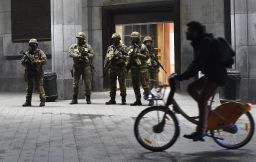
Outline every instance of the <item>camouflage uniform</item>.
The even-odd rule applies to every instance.
[[[72,104],[76,104],[79,91],[79,82],[81,77],[81,75],[84,82],[85,90],[85,94],[87,103],[89,104],[91,103],[90,99],[92,86],[91,83],[92,78],[91,69],[92,60],[94,56],[94,52],[92,48],[89,44],[85,43],[84,45],[80,46],[77,44],[73,44],[69,49],[69,56],[73,58],[73,99],[71,103]],[[85,40],[85,35],[83,32],[79,32],[77,38],[84,38]]]
[[[116,104],[115,98],[116,94],[116,88],[117,90],[116,83],[117,79],[118,79],[120,88],[120,94],[122,98],[122,104],[125,105],[126,103],[126,87],[125,83],[126,73],[126,69],[125,67],[127,59],[127,47],[124,45],[120,43],[120,41],[121,39],[119,34],[115,33],[112,35],[112,39],[117,39],[119,40],[119,44],[117,45],[114,43],[110,46],[108,48],[104,63],[104,68],[108,68],[105,66],[109,66],[110,76],[110,101],[106,102],[106,104]]]
[[[131,45],[128,49],[128,54],[130,58],[129,57],[128,68],[130,65],[131,72],[131,76],[134,92],[136,97],[136,101],[132,105],[141,105],[141,100],[140,85],[141,83],[143,90],[144,88],[144,96],[148,95],[150,93],[149,84],[149,67],[150,65],[149,52],[145,45],[140,43],[137,45]],[[133,32],[131,35],[131,37],[136,37],[140,34],[137,32]]]
[[[27,83],[27,90],[26,101],[24,105],[22,106],[31,106],[32,95],[34,86],[33,82],[35,82],[35,84],[37,87],[39,93],[41,104],[40,102],[40,106],[45,106],[45,93],[43,85],[43,79],[44,75],[43,66],[44,65],[47,63],[47,58],[45,54],[42,50],[38,49],[34,50],[33,52],[29,50],[25,52],[25,54],[22,59],[22,64],[25,68],[25,74],[24,76]],[[34,43],[38,45],[38,43],[36,39],[30,39],[29,44],[30,44]],[[28,56],[29,58],[32,62],[28,62]]]
[[[153,46],[147,46],[148,51],[149,49],[149,54],[151,62],[150,65],[151,65],[149,69],[150,85],[150,89],[151,89],[156,85],[158,85],[158,78],[159,66],[155,60],[153,60],[155,59],[153,58],[158,59],[154,49]],[[145,43],[148,41],[150,41],[152,44],[152,38],[149,36],[145,36],[143,40],[143,43],[146,45]]]

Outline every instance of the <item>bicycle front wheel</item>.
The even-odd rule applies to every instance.
[[[162,151],[167,149],[173,145],[176,141],[179,135],[180,130],[179,127],[178,121],[174,113],[167,108],[162,106],[154,106],[146,109],[141,112],[138,116],[135,121],[134,130],[135,136],[138,142],[145,148],[152,151]]]
[[[242,147],[248,143],[251,139],[252,138],[254,133],[255,125],[252,115],[251,116],[250,112],[246,112],[248,113],[243,114],[233,126],[229,128],[224,129],[212,130],[211,133],[214,140],[217,144],[225,148],[230,149],[237,149]]]

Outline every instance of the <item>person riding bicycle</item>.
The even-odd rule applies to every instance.
[[[194,140],[195,141],[204,141],[204,137],[206,133],[208,116],[208,111],[207,103],[210,97],[214,95],[219,85],[220,86],[224,86],[227,74],[226,66],[222,65],[220,59],[219,54],[216,49],[212,42],[213,38],[214,38],[212,34],[206,32],[205,26],[198,22],[192,21],[187,24],[188,28],[186,34],[186,39],[191,41],[192,46],[194,51],[194,59],[192,63],[191,63],[186,71],[179,75],[177,75],[177,80],[181,81],[186,80],[196,75],[200,70],[204,75],[204,76],[194,81],[188,85],[187,90],[188,92],[197,103],[199,108],[199,123],[194,133],[188,135],[184,135],[185,138]]]

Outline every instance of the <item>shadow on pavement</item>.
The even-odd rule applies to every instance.
[[[169,152],[147,152],[140,154],[141,158],[142,159],[146,161],[157,161],[176,162],[255,162],[256,160],[256,159],[253,153],[249,153],[252,151],[248,150],[243,150],[239,149],[241,150],[229,150],[209,151],[191,153],[187,153]]]

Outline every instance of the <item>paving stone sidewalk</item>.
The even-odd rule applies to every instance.
[[[75,105],[69,105],[69,101],[61,101],[46,103],[46,107],[42,108],[37,107],[39,102],[37,94],[33,98],[33,107],[29,108],[24,108],[20,106],[24,101],[25,94],[3,93],[0,94],[1,105],[0,110],[0,161],[5,162],[81,162],[123,162],[127,161],[140,162],[154,162],[158,161],[179,162],[256,162],[256,145],[255,135],[251,142],[242,149],[236,150],[226,150],[220,147],[211,140],[213,139],[207,139],[205,143],[199,142],[193,142],[180,137],[173,147],[172,147],[165,152],[153,153],[141,147],[134,138],[133,130],[134,118],[147,106],[135,107],[119,105],[107,105],[103,104],[108,100],[108,92],[97,92],[93,93],[92,105],[87,105],[84,100],[79,100],[81,104]],[[182,107],[190,112],[190,114],[196,114],[196,104],[186,94],[177,94],[176,98]],[[186,121],[180,116],[181,135],[194,131],[194,126]],[[129,89],[127,102],[131,103],[133,100],[133,93]],[[253,110],[254,118],[256,111]],[[120,102],[119,96],[116,100]],[[144,105],[148,104],[144,101]]]

